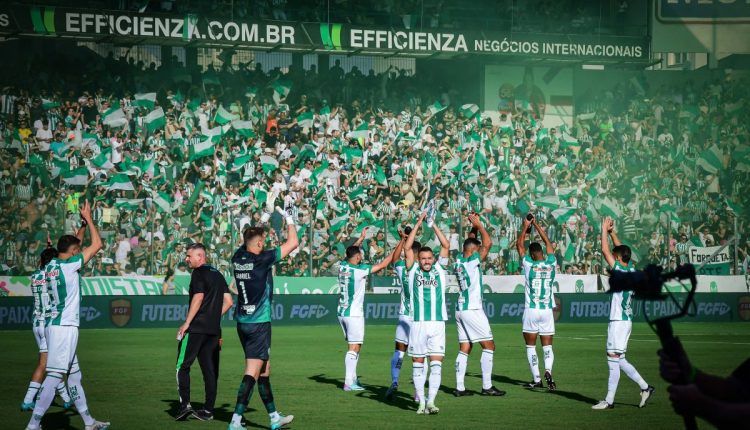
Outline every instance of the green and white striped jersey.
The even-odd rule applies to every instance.
[[[400,304],[399,315],[411,316],[410,289],[408,285],[406,266],[405,260],[398,260],[395,264],[396,275],[401,285]]]
[[[631,304],[633,292],[631,291],[620,291],[611,293],[610,321],[632,321],[632,311]],[[616,261],[612,269],[613,271],[632,272],[636,270],[632,265],[625,266]]]
[[[525,279],[525,307],[531,309],[538,309],[543,310],[555,308],[553,285],[555,276],[556,257],[550,253],[545,260],[539,261],[535,261],[528,255],[524,256],[522,262]]]
[[[340,265],[338,277],[338,281],[340,289],[338,309],[338,316],[351,317],[357,317],[364,316],[363,305],[367,279],[372,270],[372,266],[363,264],[357,265],[353,265],[344,260]]]
[[[460,254],[457,258],[454,266],[455,274],[458,280],[459,292],[456,311],[482,309],[483,298],[482,289],[482,278],[480,254],[476,252],[467,258]]]
[[[47,325],[66,326],[79,326],[81,294],[80,287],[80,276],[79,271],[83,265],[83,254],[78,254],[65,260],[55,258],[45,267],[45,271],[50,287],[52,299],[52,306]]]
[[[31,291],[34,299],[33,312],[33,320],[35,324],[42,322],[49,316],[50,310],[50,296],[49,285],[46,274],[43,270],[37,270],[31,274]]]
[[[423,272],[416,261],[408,271],[407,275],[410,292],[410,305],[413,321],[447,321],[447,313],[445,297],[445,291],[447,287],[447,274],[440,262],[435,262],[430,272]]]

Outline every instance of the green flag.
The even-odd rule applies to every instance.
[[[446,107],[441,105],[440,101],[435,101],[433,104],[428,107],[428,111],[429,111],[431,116],[433,116],[440,112],[441,112],[446,109]]]
[[[116,128],[124,126],[128,123],[128,121],[123,110],[118,105],[111,108],[104,113],[102,119],[102,123],[107,126],[111,128]]]
[[[701,153],[696,162],[698,166],[702,168],[706,171],[710,173],[715,174],[723,168],[722,159],[723,155],[720,149],[714,144],[712,147]]]
[[[279,168],[279,164],[278,160],[274,157],[264,155],[260,157],[261,165],[263,171],[267,174]]]
[[[144,122],[148,131],[151,133],[158,129],[163,129],[166,125],[166,119],[163,108],[159,106],[159,108],[153,110],[144,118]]]
[[[133,102],[131,102],[132,106],[148,108],[150,110],[154,109],[155,105],[156,95],[155,91],[150,93],[141,93],[135,94]]]
[[[231,123],[234,130],[240,135],[247,138],[253,138],[257,137],[257,136],[253,128],[253,121],[246,121],[236,120]]]
[[[596,166],[585,178],[586,181],[594,181],[600,179],[602,179],[606,177],[608,172],[605,168],[601,166]]]
[[[281,99],[287,97],[290,92],[292,87],[292,82],[284,78],[279,78],[271,83],[271,87],[273,88],[273,99],[277,105],[281,103]]]
[[[363,122],[353,130],[348,133],[348,137],[352,139],[358,139],[362,138],[365,139],[369,136],[369,131],[367,123]]]
[[[562,207],[552,211],[552,216],[556,221],[557,223],[561,225],[567,222],[576,212],[576,208],[570,207]]]
[[[88,183],[89,175],[87,168],[81,167],[74,170],[63,172],[60,175],[64,182],[70,185],[85,185]]]
[[[223,125],[239,119],[239,115],[234,114],[228,111],[221,104],[216,112],[214,118],[214,122],[219,123],[217,124]]]
[[[193,161],[205,157],[213,156],[215,153],[215,142],[211,139],[206,139],[194,145],[190,146],[188,151],[189,157],[189,161]]]
[[[459,111],[467,119],[471,119],[479,113],[479,107],[475,104],[466,104],[462,105]]]
[[[125,174],[116,174],[111,177],[108,183],[108,190],[112,191],[114,190],[118,190],[133,191],[134,189],[129,177]]]
[[[115,207],[122,210],[126,210],[133,211],[139,208],[142,203],[143,203],[144,199],[132,199],[118,198],[115,203]]]
[[[171,213],[174,203],[172,197],[168,194],[160,191],[158,192],[152,192],[152,199],[154,203],[162,212],[167,213]]]
[[[47,110],[55,108],[60,106],[60,104],[58,101],[46,99],[42,99],[42,105],[43,109]]]
[[[309,129],[312,127],[314,115],[312,111],[306,111],[301,114],[296,118],[298,126],[305,129]]]

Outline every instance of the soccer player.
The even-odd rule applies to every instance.
[[[399,319],[396,329],[395,340],[395,348],[391,363],[391,367],[392,383],[386,393],[386,398],[390,399],[394,395],[398,388],[398,383],[404,355],[408,346],[408,342],[412,321],[410,306],[410,291],[407,280],[405,268],[405,260],[401,256],[406,237],[411,231],[411,227],[406,227],[403,233],[400,232],[401,239],[397,247],[397,251],[393,256],[400,259],[395,263],[394,271],[401,284],[400,300]],[[412,249],[415,254],[418,254],[421,245],[416,239],[412,245]]]
[[[27,426],[27,430],[37,430],[41,428],[40,424],[55,395],[55,389],[67,373],[71,399],[74,403],[85,424],[85,430],[103,430],[109,428],[109,423],[96,421],[89,412],[84,391],[81,382],[82,377],[76,353],[80,312],[81,293],[80,288],[81,279],[79,270],[96,255],[103,246],[99,233],[92,219],[90,202],[86,201],[81,209],[81,216],[86,223],[91,237],[89,246],[81,250],[81,240],[75,236],[65,235],[58,240],[57,247],[58,255],[50,260],[44,270],[50,284],[53,305],[46,329],[46,337],[48,348],[47,373],[31,418]]]
[[[357,363],[364,337],[364,314],[363,303],[368,276],[372,273],[376,273],[385,268],[391,263],[399,248],[375,265],[362,264],[362,254],[358,242],[346,248],[346,260],[340,263],[338,278],[340,292],[337,312],[339,321],[348,345],[348,350],[345,356],[345,374],[344,391],[361,391],[365,389],[359,384],[357,376]],[[364,230],[360,239],[363,240],[367,230]]]
[[[256,383],[261,398],[270,417],[272,430],[278,429],[292,421],[294,417],[281,415],[276,409],[270,383],[271,312],[273,293],[273,265],[279,262],[297,248],[299,244],[296,228],[291,214],[286,212],[284,216],[287,226],[287,240],[280,247],[264,250],[267,233],[262,227],[250,227],[243,232],[244,244],[237,250],[232,259],[235,282],[238,293],[236,310],[237,330],[246,359],[245,372],[239,388],[236,406],[228,430],[245,430],[242,424],[242,416],[246,409]]]
[[[553,309],[555,305],[553,287],[555,275],[556,259],[554,255],[554,249],[544,230],[540,227],[532,214],[528,214],[524,219],[522,228],[517,239],[517,248],[519,255],[522,259],[523,271],[525,278],[525,307],[523,315],[523,334],[526,345],[527,356],[533,380],[526,388],[543,388],[538,367],[538,357],[536,351],[536,338],[540,336],[544,355],[545,379],[549,390],[556,390],[556,385],[552,377],[552,370],[554,359],[552,344],[555,330],[554,325]],[[526,255],[526,250],[524,245],[527,233],[532,227],[536,229],[546,247],[546,256],[539,242],[532,242],[529,246],[529,255]]]
[[[481,262],[485,260],[490,250],[492,243],[490,236],[482,224],[478,214],[473,213],[467,216],[473,227],[481,235],[481,242],[475,237],[466,239],[463,244],[463,253],[457,257],[454,268],[460,289],[455,314],[458,332],[459,350],[456,360],[456,390],[453,394],[457,397],[465,396],[471,394],[466,389],[464,383],[468,359],[473,344],[479,343],[482,348],[480,363],[482,374],[482,388],[481,395],[490,396],[504,396],[506,392],[496,389],[492,384],[492,371],[495,346],[490,326],[483,309],[482,281]]]
[[[185,260],[192,271],[189,289],[189,307],[185,322],[177,331],[178,351],[176,368],[180,406],[175,420],[182,420],[191,415],[197,419],[204,421],[212,420],[217,390],[221,329],[221,318],[232,306],[232,299],[225,279],[219,270],[207,264],[206,249],[202,243],[193,243],[188,246]],[[204,378],[205,400],[203,409],[194,411],[190,403],[190,367],[197,357]]]
[[[32,411],[35,405],[35,399],[43,381],[47,360],[48,352],[45,334],[46,320],[49,316],[51,311],[51,305],[49,284],[44,270],[46,266],[53,258],[57,257],[57,251],[52,245],[48,235],[48,246],[40,255],[39,269],[31,274],[31,288],[34,299],[33,324],[32,330],[39,349],[39,362],[34,372],[26,394],[21,406],[21,411]],[[69,409],[72,405],[65,383],[61,380],[56,389],[64,403],[64,409]],[[85,229],[81,228],[78,232],[77,237],[82,240]]]
[[[639,407],[643,408],[655,391],[654,386],[649,386],[633,365],[624,358],[632,328],[632,310],[631,306],[632,292],[628,291],[612,292],[606,351],[609,371],[608,388],[606,398],[592,407],[592,409],[601,410],[614,408],[614,400],[620,377],[620,370],[624,371],[640,388],[641,399]],[[631,264],[631,249],[626,245],[621,244],[614,228],[614,221],[610,218],[605,218],[602,222],[601,241],[602,253],[607,263],[613,271],[620,271],[631,272],[636,269]],[[615,247],[610,251],[608,236],[610,236]]]
[[[437,414],[440,410],[435,405],[435,400],[441,381],[442,362],[445,354],[445,322],[447,318],[445,299],[445,289],[447,285],[447,271],[443,268],[449,254],[449,243],[430,216],[427,225],[433,229],[440,242],[440,260],[436,262],[433,251],[428,247],[421,247],[416,255],[412,249],[416,234],[427,214],[422,213],[404,245],[406,252],[406,264],[408,283],[410,290],[410,305],[413,321],[409,337],[409,354],[412,358],[413,368],[413,378],[419,403],[417,414]],[[429,392],[425,399],[424,388],[427,377],[424,366],[426,356],[430,359]]]

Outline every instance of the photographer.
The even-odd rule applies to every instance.
[[[693,415],[704,419],[719,428],[736,428],[740,425],[750,423],[750,359],[746,360],[727,377],[723,378],[705,373],[692,366],[684,350],[680,349],[676,357],[670,357],[662,350],[657,351],[660,357],[660,373],[665,380],[673,384],[668,389],[673,408],[679,415]],[[683,381],[689,381],[688,385],[679,385]]]

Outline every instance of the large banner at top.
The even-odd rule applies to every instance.
[[[471,31],[427,31],[363,27],[333,23],[303,23],[217,19],[191,14],[182,16],[73,8],[15,5],[0,7],[0,34],[31,36],[61,35],[96,41],[101,38],[111,42],[121,39],[138,39],[139,43],[180,44],[191,43],[196,46],[210,46],[255,49],[274,49],[300,52],[306,50],[356,53],[364,55],[396,53],[412,54],[452,54],[461,53],[526,56],[564,59],[647,60],[649,56],[649,44],[647,38],[586,35],[526,34],[499,32],[495,33]]]

